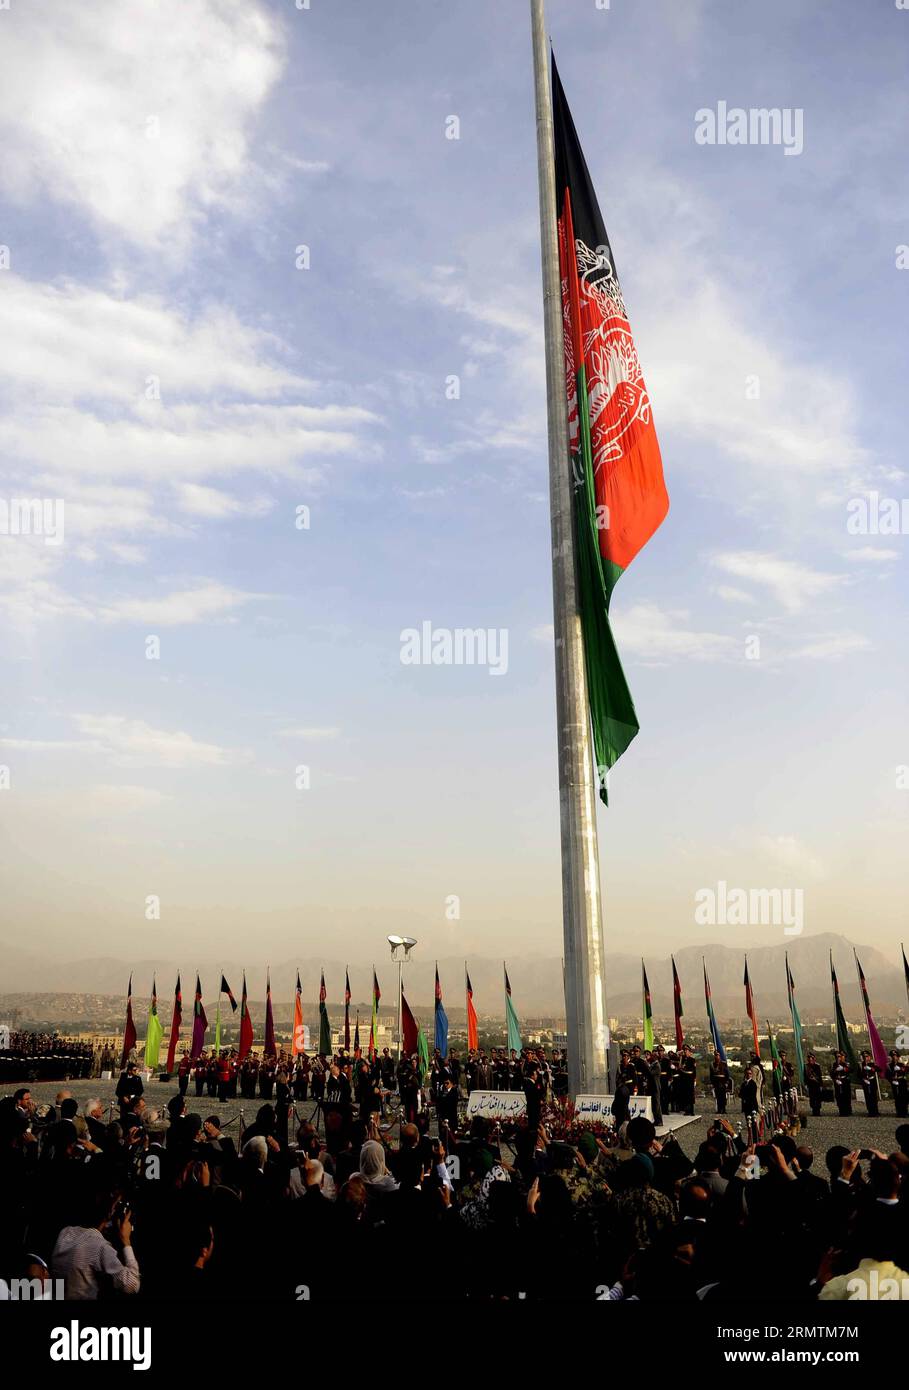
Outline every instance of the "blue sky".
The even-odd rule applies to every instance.
[[[0,77],[9,155],[0,178],[6,354],[0,435],[5,495],[64,499],[66,544],[0,536],[3,690],[4,935],[76,954],[127,953],[131,934],[175,955],[191,940],[263,956],[340,940],[364,968],[387,931],[411,930],[432,954],[561,952],[561,933],[541,307],[529,18],[524,0],[471,3],[147,3],[42,9],[16,2],[1,21]],[[805,889],[806,931],[837,930],[895,953],[903,923],[907,821],[906,537],[849,536],[845,522],[849,497],[909,494],[904,470],[906,271],[897,269],[897,248],[909,239],[904,145],[909,14],[882,0],[761,4],[549,0],[548,25],[609,232],[654,409],[671,500],[670,517],[618,586],[612,611],[643,730],[615,772],[600,835],[609,944],[660,952],[701,939],[774,941],[773,928],[696,927],[694,892],[717,882]],[[509,671],[401,665],[399,633],[422,623],[508,629]],[[696,145],[695,112],[718,104],[802,110],[805,148]],[[145,925],[147,896],[161,898],[161,921]],[[297,766],[311,768],[309,790],[295,789]],[[145,659],[148,636],[160,638],[160,660]]]

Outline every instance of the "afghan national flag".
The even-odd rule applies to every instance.
[[[373,1057],[377,1052],[378,1024],[378,1011],[381,995],[376,973],[374,967],[373,974],[373,987],[372,1008],[369,1045],[368,1052]]]
[[[344,1045],[345,1051],[349,1051],[351,1039],[349,1012],[350,1014],[351,993],[348,968],[345,968],[345,1001],[344,1024]]]
[[[831,950],[830,955],[830,965],[831,981],[833,992],[837,1039],[837,1050],[845,1055],[850,1071],[851,1078],[856,1079],[858,1075],[858,1066],[846,1024],[841,1001],[837,976],[834,967]]]
[[[856,952],[854,951],[855,959],[862,997],[873,1060],[881,1075],[886,1075],[888,1064],[888,1057],[871,1012],[870,1000],[864,975]]]
[[[270,984],[270,970],[267,970],[266,1005],[265,1011],[264,1044],[263,1052],[265,1057],[277,1057],[277,1049],[274,1026],[273,1008]]]
[[[752,1025],[754,1053],[755,1057],[760,1060],[760,1049],[757,1018],[747,962],[747,956],[745,956],[744,981],[746,1004],[746,1011]]]
[[[442,1058],[447,1057],[448,1047],[448,1018],[443,1006],[442,993],[437,963],[436,961],[435,974],[434,1029],[434,1046]]]
[[[653,1022],[651,997],[644,962],[642,958],[642,990],[643,1002],[642,1006],[643,1024],[643,1047],[645,1051],[652,1051],[654,1044]]]
[[[504,975],[506,1020],[507,1042],[508,1050],[520,1053],[522,1047],[519,1021],[513,1004],[511,987],[507,971],[503,963]]]
[[[125,1067],[130,1054],[137,1042],[137,1034],[133,1018],[131,997],[132,989],[132,975],[129,979],[124,1035],[120,1066],[121,1070]]]
[[[425,1085],[429,1077],[431,1066],[428,1041],[422,1027],[418,1027],[417,1046],[418,1065],[419,1069],[421,1084]]]
[[[246,979],[244,970],[240,1014],[240,1030],[238,1054],[238,1059],[241,1063],[251,1051],[253,1040],[253,1027],[249,1012]]]
[[[294,1003],[292,1050],[292,1055],[295,1056],[305,1051],[305,1034],[302,1009],[302,987],[299,972],[297,970]]]
[[[767,1026],[772,1068],[772,1083],[773,1093],[776,1098],[780,1098],[783,1091],[783,1080],[781,1063],[776,1043],[768,1020]]]
[[[327,997],[324,975],[324,970],[321,975],[321,981],[319,999],[319,1018],[320,1022],[319,1043],[319,1054],[328,1058],[333,1054],[331,1031],[326,1001]]]
[[[473,1000],[473,989],[465,962],[466,997],[467,1011],[467,1044],[469,1050],[476,1050],[478,1046],[478,1024],[477,1015]]]
[[[907,993],[907,1000],[909,1000],[909,961],[906,956],[905,949],[901,943],[901,950],[904,969],[904,974]]]
[[[237,1011],[238,1005],[235,997],[228,983],[224,974],[222,972],[220,984],[220,992],[227,995],[231,1006],[232,1014]]]
[[[673,980],[674,1019],[675,1027],[676,1048],[680,1051],[684,1043],[684,1034],[682,1021],[683,1015],[681,986],[674,958],[671,957]]]
[[[176,1049],[178,1044],[180,1030],[182,1022],[182,1001],[181,980],[178,972],[175,989],[171,1029],[169,1041],[166,1065],[167,1074],[173,1074]]]
[[[797,1073],[799,1084],[804,1087],[805,1079],[804,1054],[802,1039],[802,1027],[795,995],[795,983],[788,962],[788,951],[785,956],[787,980],[787,991],[793,1031]]]
[[[552,83],[557,209],[563,306],[570,455],[574,474],[580,614],[585,644],[589,701],[601,798],[607,801],[606,774],[628,746],[640,728],[609,623],[609,605],[616,581],[664,520],[669,506],[650,403],[630,326],[611,248],[585,160],[553,58]]]
[[[714,1048],[719,1054],[722,1060],[726,1061],[726,1055],[719,1031],[712,1003],[712,997],[705,960],[703,964],[705,1000],[710,1031]]]
[[[402,1032],[402,1054],[409,1057],[419,1052],[419,1029],[413,1014],[402,991],[401,998]]]
[[[357,1009],[356,1016],[354,1038],[354,1056],[359,1059],[361,1057],[362,1053],[360,1041],[359,1020],[359,1012]]]
[[[203,1004],[200,978],[197,972],[193,1013],[193,1026],[191,1046],[191,1057],[193,1061],[203,1052],[205,1035],[208,1027],[208,1023]]]
[[[145,1067],[150,1071],[156,1070],[159,1064],[161,1043],[163,1035],[163,1030],[158,1012],[156,988],[156,981],[153,976],[153,985],[147,1023],[145,1045]]]

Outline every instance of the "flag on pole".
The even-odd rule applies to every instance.
[[[907,995],[907,1001],[909,1001],[909,960],[907,960],[905,949],[901,942],[901,950],[904,969],[904,973]]]
[[[220,986],[220,992],[224,994],[228,997],[231,1007],[231,1012],[234,1013],[237,1011],[238,1005],[235,997],[223,973],[222,972]]]
[[[292,1053],[293,1057],[305,1051],[305,1035],[302,1008],[302,986],[299,971],[297,969],[294,1002]]]
[[[726,1055],[719,1031],[712,1003],[712,997],[705,960],[702,958],[704,978],[705,999],[709,1026],[714,1050],[718,1052],[722,1061],[726,1061]]]
[[[330,1023],[327,1008],[327,995],[323,969],[321,979],[319,999],[319,1018],[320,1022],[319,1041],[319,1054],[329,1058],[333,1053]]]
[[[267,969],[266,1006],[265,1012],[264,1045],[263,1051],[265,1057],[277,1057],[277,1048],[274,1027],[273,1008],[270,984],[270,969]]]
[[[676,1048],[680,1051],[684,1043],[684,1034],[682,1021],[683,1015],[682,997],[680,981],[673,955],[671,956],[673,983],[674,1017]]]
[[[126,1015],[123,1044],[120,1064],[121,1070],[125,1067],[130,1053],[137,1043],[137,1034],[133,1018],[131,997],[132,991],[132,977],[130,973],[128,989]]]
[[[203,1004],[200,978],[197,972],[193,1013],[193,1026],[190,1055],[194,1062],[204,1049],[205,1034],[208,1027],[208,1023]]]
[[[156,988],[156,980],[153,976],[153,985],[147,1023],[145,1045],[145,1067],[152,1072],[158,1068],[163,1031],[158,1012]]]
[[[746,1004],[746,1011],[752,1024],[754,1055],[759,1061],[760,1057],[760,1047],[758,1035],[758,1025],[748,967],[746,954],[745,958],[744,981]]]
[[[179,1040],[179,1034],[182,1022],[182,1001],[181,980],[178,972],[176,981],[171,1028],[166,1063],[166,1070],[168,1074],[173,1074],[176,1050]]]
[[[214,1050],[216,1055],[220,1055],[221,1041],[221,1028],[220,1013],[221,993],[219,989],[216,1010],[216,1018],[214,1042]]]
[[[413,1014],[402,992],[401,997],[402,1023],[402,1052],[403,1056],[411,1057],[414,1053],[419,1053],[419,1029]]]
[[[362,1055],[362,1051],[360,1042],[359,1019],[359,1011],[357,1008],[354,1037],[354,1056],[359,1059]]]
[[[374,966],[373,973],[373,987],[372,1008],[369,1045],[368,1052],[373,1057],[377,1052],[378,1022],[378,1012],[381,995]]]
[[[251,1050],[254,1036],[252,1022],[249,1014],[246,978],[243,971],[242,995],[240,1013],[240,1030],[238,1054],[238,1060],[241,1064]]]
[[[869,996],[863,971],[854,947],[854,953],[864,1008],[872,1055],[874,1063],[882,1075],[886,1076],[888,1064],[888,1056],[872,1015]]]
[[[344,1024],[344,1049],[349,1052],[351,1039],[349,1012],[350,1014],[351,992],[349,978],[349,972],[346,966],[345,971],[345,1001]]]
[[[840,997],[838,981],[834,967],[831,949],[830,954],[830,970],[834,1001],[837,1041],[837,1051],[844,1053],[849,1067],[851,1079],[856,1079],[858,1075],[858,1067],[857,1062],[846,1025]]]
[[[467,1008],[467,1044],[469,1050],[476,1050],[478,1046],[478,1024],[477,1015],[473,1000],[473,989],[465,961],[466,998]]]
[[[589,704],[601,799],[607,801],[607,774],[638,732],[639,724],[608,619],[614,584],[666,517],[669,505],[651,407],[602,215],[553,57],[552,84],[556,194],[562,291],[570,453],[575,483],[579,607],[585,647]]]
[[[425,1085],[429,1077],[431,1066],[428,1040],[422,1027],[418,1027],[417,1047],[418,1063],[421,1085]]]
[[[802,1027],[795,995],[795,985],[788,961],[788,951],[785,955],[788,1000],[794,1036],[794,1045],[798,1080],[800,1087],[805,1085],[805,1076],[804,1053],[802,1039]]]
[[[644,962],[642,957],[642,982],[643,1004],[642,1008],[643,1022],[643,1047],[645,1051],[652,1050],[654,1045],[651,996]]]
[[[511,987],[506,967],[503,962],[505,994],[507,1044],[509,1051],[520,1052],[522,1048],[519,1021],[513,1004]]]
[[[781,1096],[783,1089],[782,1067],[776,1043],[768,1020],[767,1027],[772,1067],[772,1082],[773,1094],[778,1100]]]
[[[443,1058],[447,1056],[448,1046],[448,1019],[443,1005],[442,994],[437,961],[435,971],[434,1033],[434,1047]]]

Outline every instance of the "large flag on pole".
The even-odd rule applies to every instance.
[[[122,1070],[126,1065],[130,1053],[137,1043],[137,1035],[132,1012],[132,976],[130,973],[128,989],[125,1026],[120,1066]]]
[[[478,1046],[478,1024],[477,1015],[473,1000],[473,989],[465,961],[465,969],[467,1017],[467,1044],[469,1050],[476,1050]]]
[[[674,958],[671,956],[673,983],[674,1018],[676,1047],[680,1051],[684,1043],[684,1033],[682,1021],[683,1013],[681,986]]]
[[[443,1006],[442,994],[437,961],[435,971],[434,1031],[434,1047],[443,1058],[447,1056],[448,1048],[448,1018]]]
[[[645,1051],[653,1050],[654,1042],[652,1007],[651,998],[645,965],[642,957],[642,1004],[643,1026],[643,1047]]]
[[[669,507],[650,401],[630,327],[612,251],[589,173],[553,57],[552,84],[556,194],[562,291],[570,456],[574,473],[579,605],[585,647],[589,704],[601,798],[607,801],[607,773],[638,733],[638,722],[609,621],[610,598],[617,580],[660,525]]]
[[[746,1011],[752,1025],[754,1054],[756,1058],[760,1059],[760,1047],[758,1033],[758,1025],[746,954],[744,970],[744,981],[746,1005]]]
[[[503,962],[504,978],[506,1018],[507,1044],[509,1051],[513,1050],[520,1053],[522,1047],[519,1021],[513,1004],[511,987],[507,971]]]
[[[171,1028],[166,1063],[166,1071],[170,1074],[174,1071],[175,1054],[179,1039],[179,1034],[182,1022],[182,1001],[181,980],[178,972],[176,981]]]
[[[869,996],[865,979],[862,968],[854,947],[854,953],[862,997],[873,1060],[881,1075],[885,1077],[888,1065],[888,1056],[872,1015]]]
[[[428,1040],[422,1027],[418,1027],[417,1047],[418,1063],[421,1085],[425,1085],[430,1073],[431,1065]]]
[[[153,976],[153,985],[146,1029],[145,1050],[145,1067],[152,1072],[158,1068],[163,1031],[158,1011],[156,987],[156,980]]]
[[[270,984],[270,968],[267,968],[266,1006],[265,1011],[264,1040],[263,1052],[265,1057],[277,1057],[277,1050],[274,1026],[273,1008]]]
[[[782,1068],[777,1046],[768,1020],[767,1027],[772,1069],[772,1086],[774,1096],[778,1099],[782,1096],[783,1086]]]
[[[795,995],[795,985],[788,961],[788,951],[785,955],[788,1000],[794,1036],[794,1044],[798,1081],[800,1086],[804,1086],[805,1079],[804,1052],[802,1038],[802,1027]]]
[[[346,966],[345,971],[345,1000],[344,1023],[344,1045],[345,1051],[349,1051],[351,1042],[350,1021],[350,1014],[351,992],[349,978],[349,972]]]
[[[419,1052],[419,1029],[413,1014],[402,992],[401,997],[402,1025],[402,1055],[408,1057]]]
[[[191,1057],[193,1061],[200,1055],[204,1047],[205,1034],[208,1027],[208,1023],[204,1008],[199,974],[197,973],[193,1011],[193,1027],[191,1045]]]
[[[909,1001],[909,960],[907,960],[905,949],[901,943],[901,950],[904,969],[904,973],[907,995],[907,1001]]]
[[[376,973],[374,966],[373,973],[373,982],[372,1005],[369,1045],[368,1052],[373,1057],[377,1052],[378,1022],[378,1012],[381,995]]]
[[[216,1055],[220,1055],[221,1041],[221,1017],[220,1013],[221,997],[221,991],[219,987],[216,1010],[216,1019],[214,1041],[214,1048]],[[224,977],[221,975],[222,982]]]
[[[330,1023],[327,1008],[327,995],[323,969],[321,976],[319,1003],[319,1018],[320,1022],[319,1041],[319,1054],[328,1058],[333,1054]]]
[[[858,1066],[845,1021],[839,990],[838,980],[835,972],[831,949],[830,954],[830,965],[831,981],[833,992],[837,1042],[837,1051],[844,1053],[850,1070],[851,1078],[856,1079],[858,1075]]]
[[[718,1052],[722,1060],[726,1062],[726,1055],[719,1031],[712,1002],[712,996],[705,961],[702,957],[704,980],[705,1000],[710,1031],[714,1049]]]
[[[231,1008],[231,1012],[235,1013],[237,1009],[237,1002],[232,992],[224,974],[222,972],[220,980],[216,1022],[215,1047],[216,1052],[220,1052],[221,1042],[221,1030],[220,1026],[221,1018],[220,1011],[221,995],[226,994],[229,1000]]]
[[[247,984],[244,970],[243,975],[240,1015],[240,1030],[238,1054],[238,1061],[242,1063],[251,1050],[253,1041],[253,1027],[248,1008]]]
[[[292,1055],[296,1056],[304,1051],[305,1035],[302,1008],[302,986],[299,971],[297,969],[294,1002],[293,1031],[292,1044]]]

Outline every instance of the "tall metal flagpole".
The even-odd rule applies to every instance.
[[[543,0],[531,0],[535,89],[547,391],[560,807],[565,986],[570,1094],[608,1092],[608,1019],[605,994],[603,921],[601,907],[596,816],[597,791],[590,735],[584,644],[579,612],[571,465],[569,453],[555,182],[554,140],[549,63]]]

